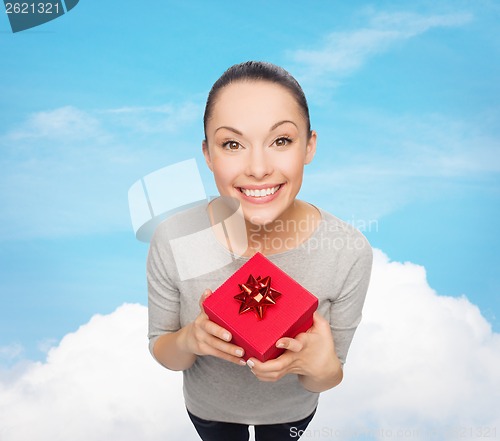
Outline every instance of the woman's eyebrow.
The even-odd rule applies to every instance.
[[[286,123],[290,123],[294,125],[298,128],[297,124],[290,120],[284,120],[276,123],[270,128],[270,132],[274,130],[281,125]],[[221,129],[225,129],[233,132],[241,136],[243,136],[242,132],[232,127],[228,126],[220,126],[222,127],[218,127],[215,131],[215,133]]]
[[[274,130],[281,125],[286,123],[290,123],[294,125],[298,128],[297,124],[292,121],[288,120],[282,120],[284,121],[280,121],[275,124],[270,128],[270,132]]]
[[[241,136],[244,135],[240,131],[234,128],[227,126],[222,126],[218,128],[217,128],[215,132],[214,132],[215,134],[218,130],[225,129],[231,131]]]

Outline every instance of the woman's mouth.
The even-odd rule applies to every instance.
[[[256,203],[264,203],[274,199],[284,184],[278,184],[278,185],[266,187],[258,188],[252,188],[238,187],[239,191],[244,195],[244,199]]]
[[[262,189],[249,189],[241,187],[239,188],[241,192],[250,197],[263,197],[274,194],[277,190],[278,191],[282,184],[279,184],[279,185]]]

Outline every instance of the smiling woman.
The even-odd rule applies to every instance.
[[[203,150],[207,164],[214,174],[216,185],[221,195],[234,198],[240,202],[246,218],[251,225],[266,225],[278,219],[299,219],[308,214],[319,219],[319,214],[313,206],[299,203],[296,198],[302,183],[304,165],[312,161],[316,148],[316,133],[308,131],[308,123],[294,97],[285,87],[266,81],[239,81],[224,87],[217,96],[217,104],[214,108],[206,126],[206,139],[203,144]],[[311,224],[311,233],[315,226]]]
[[[371,248],[361,233],[339,219],[307,202],[296,199],[303,180],[304,166],[312,161],[316,150],[316,132],[310,130],[307,102],[300,86],[288,72],[269,63],[247,62],[229,68],[214,85],[208,97],[204,120],[205,132],[202,148],[206,163],[212,172],[221,197],[207,204],[173,216],[158,227],[152,240],[148,260],[150,348],[153,355],[164,367],[184,372],[184,395],[189,416],[203,440],[249,440],[248,425],[254,425],[256,441],[297,439],[297,433],[303,433],[315,412],[319,393],[340,384],[343,377],[343,367],[352,338],[361,318],[361,312],[369,281],[372,258]],[[204,299],[257,252],[261,252],[318,298],[319,304],[312,327],[294,338],[280,338],[275,345],[286,350],[278,358],[264,362],[251,357],[246,360],[243,348],[233,344],[230,332],[210,320],[200,307]],[[213,230],[212,241],[195,243],[193,264],[200,256],[222,262],[229,253],[231,261],[220,269],[186,280],[180,276],[172,245],[173,240],[179,238],[185,225],[201,230]],[[220,222],[225,212],[238,213],[243,222]],[[243,244],[237,254],[229,243]]]

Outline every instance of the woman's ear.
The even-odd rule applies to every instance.
[[[306,155],[304,163],[309,164],[312,160],[316,152],[317,134],[314,130],[312,130],[306,147]]]
[[[202,151],[205,158],[206,163],[210,170],[213,172],[212,164],[209,151],[208,144],[206,140],[203,140],[202,143]]]

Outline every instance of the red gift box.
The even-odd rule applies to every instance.
[[[254,357],[262,361],[276,358],[285,350],[275,347],[276,341],[283,337],[294,337],[298,334],[307,330],[313,325],[313,314],[319,304],[317,298],[260,253],[257,253],[208,297],[203,303],[204,310],[211,320],[228,330],[234,336],[231,342],[245,349],[244,359]],[[258,315],[262,312],[262,318]]]

